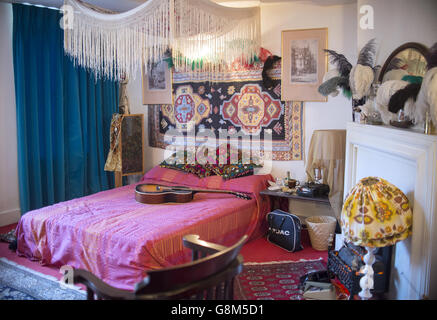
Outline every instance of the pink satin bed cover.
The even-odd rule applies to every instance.
[[[271,207],[267,198],[261,198],[259,192],[267,187],[267,180],[273,180],[271,175],[255,175],[224,181],[219,175],[200,179],[191,174],[165,168],[155,167],[146,174],[140,183],[157,183],[165,185],[181,185],[202,188],[230,190],[252,194],[252,200],[244,200],[225,194],[198,193],[191,202],[183,204],[166,204],[152,205],[142,204],[135,201],[135,184],[97,193],[92,195],[60,203],[29,212],[22,216],[17,227],[18,248],[17,253],[46,265],[62,266],[67,265],[88,270],[109,284],[118,288],[132,290],[135,284],[145,276],[147,270],[165,267],[190,261],[190,252],[182,246],[182,236],[189,234],[198,234],[201,239],[227,245],[233,244],[245,234],[249,235],[253,240],[266,232],[265,216]]]

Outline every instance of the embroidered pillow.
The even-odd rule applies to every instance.
[[[184,151],[183,155],[183,159],[179,159],[177,153],[175,153],[170,157],[164,160],[160,165],[160,167],[178,170],[193,174],[200,178],[202,178],[216,174],[214,172],[209,164],[200,164],[196,162],[192,163],[194,161],[187,161],[193,157],[191,152]]]
[[[225,180],[251,175],[253,175],[255,167],[262,167],[261,160],[257,157],[251,157],[250,153],[243,152],[232,145],[230,143],[221,145],[211,152],[211,150],[203,146],[199,148],[195,155],[192,150],[184,151],[182,159],[181,154],[175,153],[160,164],[161,167],[182,171],[193,174],[201,178],[207,177],[213,175],[221,176]],[[248,161],[249,159],[249,163],[244,163]]]
[[[221,145],[215,149],[215,158],[208,158],[208,150],[206,147],[202,148],[198,151],[198,155],[203,156],[203,159],[207,159],[211,163],[210,166],[216,175],[220,176],[225,180],[246,176],[254,174],[254,168],[262,166],[259,158],[251,157],[250,152],[245,152],[228,143]],[[214,159],[216,163],[214,165]]]
[[[238,164],[217,165],[213,165],[212,171],[213,170],[215,174],[220,176],[225,180],[241,177],[251,175],[253,175],[254,171],[254,168],[252,164],[246,164],[236,163]]]

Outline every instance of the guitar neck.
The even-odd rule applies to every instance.
[[[148,191],[153,193],[155,192],[178,191],[189,191],[193,193],[213,193],[230,194],[238,197],[243,199],[250,200],[251,196],[243,192],[237,192],[228,190],[208,189],[202,189],[192,188],[180,186],[168,186],[152,185],[148,185],[152,187],[150,191]],[[143,191],[147,192],[147,189]]]
[[[185,188],[181,188],[179,189],[181,190],[187,190],[187,189],[193,192],[210,193],[221,193],[232,194],[236,194],[236,192],[227,190],[208,189],[199,189]],[[172,189],[178,189],[180,188],[174,188]]]

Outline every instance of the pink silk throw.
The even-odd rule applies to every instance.
[[[118,288],[132,290],[135,284],[145,276],[148,270],[184,263],[190,260],[190,251],[182,246],[182,236],[189,234],[198,234],[201,239],[227,245],[233,244],[245,234],[254,239],[264,234],[266,230],[265,217],[270,208],[269,200],[260,196],[259,192],[267,187],[267,181],[274,179],[269,175],[255,175],[224,181],[220,176],[213,176],[201,179],[193,175],[170,169],[155,167],[146,174],[140,183],[155,183],[167,185],[178,185],[202,188],[230,190],[249,193],[253,197],[250,201],[239,199],[231,195],[221,194],[198,193],[191,202],[183,204],[166,204],[152,205],[142,204],[135,201],[135,184],[97,193],[92,195],[60,203],[29,212],[22,216],[17,227],[18,248],[17,253],[46,265],[62,266],[67,265],[88,270],[107,283]]]

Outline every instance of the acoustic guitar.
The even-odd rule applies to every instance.
[[[194,189],[186,187],[180,186],[166,186],[155,184],[140,184],[136,186],[135,193],[135,198],[138,202],[148,204],[158,204],[170,202],[180,203],[184,203],[188,202],[192,200],[195,193],[222,193],[235,195],[236,197],[247,200],[252,198],[248,195],[243,193],[225,190],[203,189]]]

